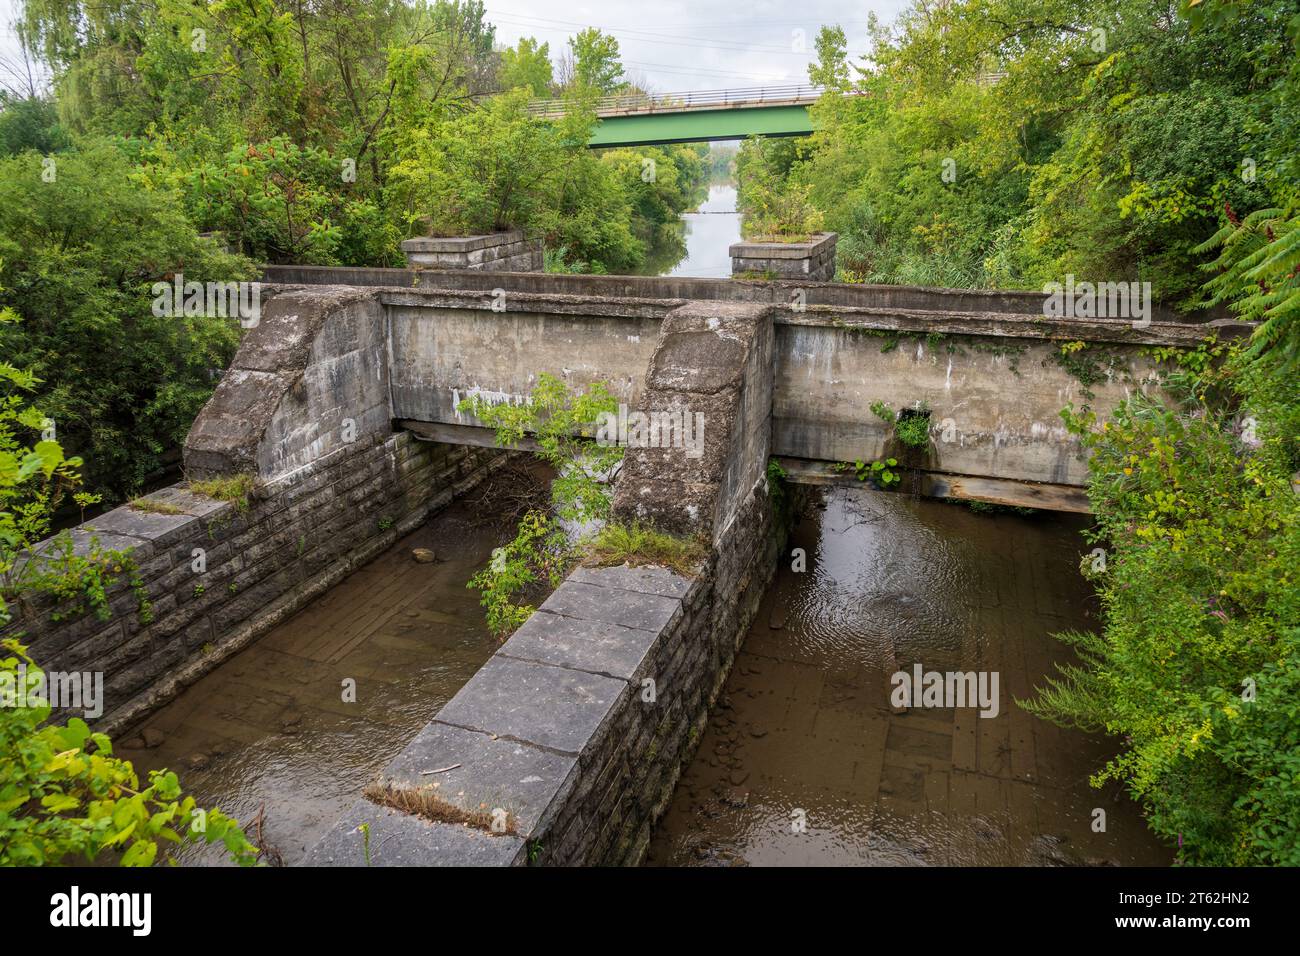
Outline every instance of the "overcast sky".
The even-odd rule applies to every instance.
[[[813,40],[822,24],[840,24],[848,34],[850,54],[866,52],[866,19],[871,11],[889,23],[908,0],[759,0],[747,4],[729,0],[609,0],[575,3],[558,0],[486,0],[489,20],[496,25],[498,39],[509,46],[525,35],[549,43],[553,60],[557,59],[569,36],[589,25],[616,35],[629,76],[661,92],[716,89],[806,82],[806,67],[813,54]],[[20,0],[0,0],[0,85],[14,86],[13,71],[21,61],[11,26]]]

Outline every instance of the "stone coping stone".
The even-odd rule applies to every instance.
[[[525,843],[520,837],[508,834],[494,835],[463,825],[429,821],[363,800],[357,802],[311,850],[300,866],[510,866],[522,861]],[[367,838],[358,828],[362,823],[369,824],[369,861],[366,852]]]
[[[124,505],[84,523],[81,527],[95,534],[109,533],[135,538],[137,546],[142,541],[151,542],[159,547],[166,547],[186,537],[202,531],[202,522],[198,517],[188,514],[168,514],[139,510],[128,505]]]
[[[194,493],[181,485],[172,485],[143,496],[142,500],[155,502],[174,507],[189,515],[206,518],[224,509],[234,509],[234,504]]]
[[[386,766],[381,775],[383,781],[417,789],[436,786],[434,792],[442,800],[465,811],[477,813],[503,807],[515,820],[518,833],[531,834],[543,813],[569,780],[578,758],[543,750],[528,744],[434,721],[424,727],[414,740]]]
[[[155,556],[158,549],[153,542],[139,538],[108,532],[87,530],[84,525],[70,529],[66,532],[72,543],[72,553],[79,557],[87,557],[92,551],[92,542],[100,551],[127,551],[138,566]],[[62,536],[61,532],[36,544],[32,552],[24,552],[15,557],[13,570],[15,574],[22,572],[32,563],[39,569],[56,553],[56,545]],[[34,606],[49,608],[58,603],[58,599],[47,594],[34,596]],[[17,623],[11,623],[11,629],[17,627]]]
[[[568,755],[578,755],[599,729],[628,685],[625,681],[573,669],[515,659],[499,654],[493,656],[437,715],[437,721],[534,744]]]
[[[440,252],[455,253],[475,251],[484,248],[522,241],[524,237],[523,230],[511,230],[502,232],[462,237],[416,237],[402,241],[400,247],[403,252]]]
[[[659,636],[659,632],[619,626],[615,624],[564,617],[539,609],[515,633],[497,653],[513,658],[549,664],[630,681],[640,676],[642,665]]]
[[[816,238],[800,242],[756,242],[744,241],[732,244],[729,248],[729,255],[733,258],[795,259],[810,258],[820,253],[828,246],[837,242],[838,234],[831,232],[818,234]]]
[[[105,531],[90,531],[84,525],[68,530],[73,546],[72,551],[75,556],[86,557],[91,553],[92,538],[99,550],[130,550],[137,563],[144,561],[155,553],[155,548],[152,542],[133,537]],[[53,550],[60,536],[56,535],[39,543],[31,555],[20,555],[15,562],[15,568],[23,568],[28,561],[39,561]]]
[[[618,566],[596,567],[579,567],[568,576],[568,581],[611,587],[674,598],[685,598],[693,582],[668,569],[657,565],[631,566],[625,564]]]
[[[656,632],[662,631],[675,621],[681,610],[681,603],[679,599],[570,580],[566,581],[541,604],[541,610],[571,618],[606,623]]]

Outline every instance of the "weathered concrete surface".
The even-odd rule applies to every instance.
[[[918,476],[919,480],[909,486],[908,491],[931,497],[979,501],[994,504],[1062,512],[1091,513],[1091,506],[1084,487],[1069,485],[1018,482],[1002,479],[980,478],[925,471]],[[774,457],[786,473],[788,481],[798,485],[835,485],[857,487],[862,484],[852,470],[846,470],[834,464],[780,456]]]
[[[186,474],[192,478],[255,472],[263,483],[273,482],[315,462],[362,435],[390,433],[385,322],[382,305],[370,290],[338,287],[292,291],[272,298],[257,326],[247,332],[233,362],[192,427],[184,445]]]
[[[446,866],[503,866],[519,862],[525,853],[523,841],[509,834],[493,835],[458,824],[429,821],[363,800],[358,802],[310,852],[303,866]]]
[[[411,296],[390,300],[392,417],[454,424],[481,425],[477,417],[459,412],[455,406],[463,399],[477,396],[490,404],[522,402],[537,384],[539,373],[551,373],[577,388],[606,381],[614,395],[627,404],[635,403],[666,307],[662,304],[541,302],[506,296],[503,311],[493,311],[491,297],[470,307],[430,308],[428,296]]]
[[[686,305],[665,317],[638,410],[647,415],[689,416],[691,421],[703,423],[702,455],[691,459],[682,447],[628,447],[614,497],[614,515],[619,521],[648,523],[677,535],[699,535],[716,543],[764,473],[770,448],[773,383],[773,307],[759,304],[707,302]]]
[[[543,247],[541,238],[527,239],[521,229],[468,237],[422,237],[405,240],[400,244],[409,268],[453,269],[492,272],[540,272],[543,267]]]
[[[1007,336],[950,336],[939,333],[902,337],[813,324],[778,326],[776,354],[778,388],[773,404],[772,453],[789,457],[825,461],[868,461],[892,455],[902,458],[902,450],[891,442],[894,427],[870,411],[875,402],[897,410],[929,408],[931,439],[922,468],[929,472],[1082,487],[1087,481],[1086,457],[1078,440],[1067,431],[1060,410],[1087,405],[1104,414],[1135,392],[1159,393],[1159,369],[1140,346],[1101,342],[1064,356],[1059,342]],[[1075,372],[1061,362],[1094,363],[1101,380],[1084,384],[1089,371]]]
[[[749,301],[788,306],[800,292],[806,305],[856,309],[911,310],[929,312],[1042,316],[1046,294],[1037,291],[944,289],[914,286],[780,280],[739,282],[729,279],[691,277],[659,277],[526,273],[491,274],[460,270],[427,270],[281,265],[263,267],[263,282],[287,285],[342,285],[489,293],[498,288],[510,294],[525,295],[648,299]],[[1231,320],[1230,314],[1222,309],[1185,315],[1156,304],[1151,317],[1157,323],[1198,323],[1216,319]]]
[[[766,242],[744,241],[729,246],[733,276],[744,277],[753,276],[819,282],[829,282],[834,279],[836,270],[835,253],[838,237],[837,233],[823,233],[803,242]]]
[[[555,794],[555,784],[567,781],[577,764],[576,755],[556,753],[538,746],[448,724],[437,720],[426,725],[412,742],[384,768],[382,778],[390,784],[414,789],[433,788],[447,802],[465,811],[505,809],[517,829],[527,833],[537,825]]]
[[[575,755],[608,717],[627,683],[595,673],[513,659],[505,655],[495,655],[437,715],[440,722],[512,740],[523,740],[562,754]]]
[[[483,424],[456,406],[473,395],[492,403],[524,401],[544,371],[579,389],[605,381],[622,404],[641,408],[647,381],[656,395],[654,410],[705,415],[706,422],[730,422],[735,396],[714,380],[728,368],[735,346],[706,327],[709,321],[745,309],[771,308],[775,331],[771,452],[812,461],[871,460],[891,454],[891,428],[870,410],[877,401],[898,409],[929,407],[932,421],[932,444],[911,469],[935,476],[1082,487],[1086,468],[1078,443],[1065,432],[1059,413],[1067,404],[1087,404],[1103,415],[1129,393],[1157,388],[1157,366],[1144,354],[1153,345],[1195,345],[1206,327],[1156,322],[1145,328],[1117,319],[1052,320],[1004,311],[1035,299],[1026,293],[985,293],[822,285],[791,305],[770,304],[790,284],[764,283],[758,302],[708,298],[691,303],[668,297],[596,297],[535,290],[569,288],[566,277],[529,277],[519,291],[491,289],[280,288],[187,440],[187,468],[194,477],[246,470],[275,481],[340,446],[347,434],[388,433],[393,421],[424,423],[432,437],[458,442],[456,430]],[[682,527],[714,502],[704,488],[745,486],[730,470],[740,458],[740,447],[707,440],[705,456],[674,464],[677,486],[662,495],[637,481],[663,482],[672,449],[645,449],[630,457],[625,494],[681,501]],[[645,287],[623,276],[595,289],[627,288],[662,293],[684,289],[712,293],[711,288],[666,282]],[[651,382],[645,376],[661,332],[672,335]],[[896,299],[932,308],[852,304]],[[698,327],[674,329],[666,317],[682,322],[698,312]],[[1087,343],[1083,352],[1061,352],[1070,341]],[[1220,334],[1240,334],[1241,326],[1223,326]],[[975,304],[988,311],[962,311],[955,306]]]

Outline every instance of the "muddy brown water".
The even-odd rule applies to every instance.
[[[1054,726],[1016,707],[1069,652],[1051,633],[1095,627],[1095,600],[1078,571],[1085,518],[1061,515],[981,515],[957,505],[856,488],[819,489],[792,536],[791,547],[806,549],[807,571],[795,573],[786,557],[745,640],[697,751],[653,837],[646,863],[653,865],[1168,865],[1173,855],[1150,835],[1136,806],[1118,788],[1093,789],[1088,779],[1115,750],[1115,742]],[[999,675],[999,714],[985,719],[972,707],[891,709],[890,675],[920,662],[926,671],[996,671]],[[1097,810],[1104,810],[1104,832],[1096,832]]]
[[[225,662],[121,739],[141,739],[146,729],[163,734],[162,744],[151,748],[118,746],[118,753],[132,760],[143,778],[149,769],[173,768],[202,807],[217,807],[240,820],[251,838],[260,812],[264,839],[289,864],[297,862],[359,796],[366,783],[401,750],[492,654],[498,643],[487,631],[477,597],[465,584],[488,559],[492,549],[514,535],[506,523],[481,518],[475,500],[455,503],[246,649]],[[187,844],[173,855],[181,864],[225,863],[218,849]],[[420,564],[411,556],[414,548],[431,549],[439,560]],[[343,681],[356,681],[355,702],[343,702]]]

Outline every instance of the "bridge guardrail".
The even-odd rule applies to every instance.
[[[711,107],[749,106],[766,103],[779,104],[814,102],[824,91],[822,87],[804,84],[785,85],[654,94],[642,92],[616,94],[599,98],[595,103],[596,114],[601,117],[664,111],[674,112]],[[560,99],[537,100],[528,107],[531,114],[540,118],[551,119],[561,118],[567,113],[567,101]]]

